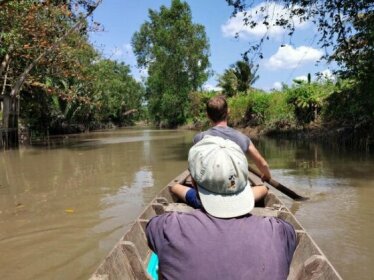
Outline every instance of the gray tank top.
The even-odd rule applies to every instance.
[[[240,146],[244,153],[247,153],[249,146],[251,142],[250,138],[242,133],[230,127],[226,126],[227,127],[220,126],[216,126],[204,131],[199,133],[194,137],[193,142],[195,144],[201,140],[207,135],[215,136],[225,138],[223,139],[228,139],[234,142],[238,145]]]

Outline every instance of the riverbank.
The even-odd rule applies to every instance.
[[[294,140],[309,141],[333,145],[338,145],[342,148],[348,147],[366,151],[372,150],[374,146],[374,140],[373,132],[368,125],[345,126],[341,126],[330,124],[311,123],[302,127],[270,128],[262,125],[254,126],[232,126],[251,138],[257,140],[263,137]],[[205,129],[201,125],[188,124],[179,127],[178,129],[183,129],[200,131]]]
[[[257,139],[261,137],[278,138],[294,140],[304,140],[317,141],[320,143],[325,143],[333,145],[339,144],[343,148],[347,146],[362,150],[369,151],[374,148],[373,133],[369,126],[360,125],[362,126],[356,125],[355,127],[314,124],[313,123],[304,127],[300,127],[281,129],[273,129],[262,126],[246,127],[237,127],[241,132],[253,139]]]

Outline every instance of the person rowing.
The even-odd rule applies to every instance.
[[[249,137],[238,131],[228,126],[227,120],[229,111],[227,102],[224,96],[220,95],[211,98],[207,103],[206,107],[207,115],[212,124],[211,128],[205,131],[199,133],[194,137],[193,142],[195,144],[202,140],[207,135],[215,136],[231,140],[240,146],[240,147],[245,154],[248,154],[262,174],[261,175],[262,181],[269,181],[271,178],[270,170],[267,162],[260,153],[252,142]],[[197,194],[197,189],[186,186],[180,184],[176,184],[171,188],[171,192],[175,194],[178,198],[194,208],[201,208],[202,206]],[[262,200],[268,194],[268,188],[264,185],[259,185],[251,187],[256,201]]]

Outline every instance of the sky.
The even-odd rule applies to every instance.
[[[316,27],[310,22],[299,23],[295,22],[296,31],[291,40],[287,35],[287,31],[280,28],[274,27],[267,31],[269,38],[262,47],[264,58],[255,60],[259,65],[258,73],[259,78],[253,86],[265,90],[279,89],[282,83],[291,85],[294,79],[306,79],[307,74],[311,72],[312,80],[316,79],[315,73],[320,72],[330,77],[334,65],[328,65],[324,61],[317,63],[321,56],[326,52],[318,46],[318,35]],[[265,26],[261,24],[251,29],[243,24],[241,13],[234,18],[231,17],[232,7],[228,6],[225,0],[186,0],[191,9],[193,23],[204,25],[210,45],[210,63],[213,74],[204,85],[204,89],[217,89],[218,77],[223,71],[242,58],[241,54],[248,50],[249,43],[260,39],[266,31]],[[102,52],[104,57],[123,62],[130,66],[133,76],[138,80],[147,75],[145,70],[138,69],[135,57],[131,47],[131,39],[134,33],[140,30],[141,26],[145,21],[149,21],[149,9],[158,11],[162,5],[170,8],[171,0],[103,0],[102,4],[94,11],[94,20],[102,24],[104,30],[90,34],[90,40],[98,50]],[[273,3],[267,7],[273,16],[285,12],[279,4]],[[260,1],[255,1],[254,9],[260,5],[265,5]],[[261,14],[256,17],[261,22]],[[235,38],[236,32],[239,32],[239,37]]]

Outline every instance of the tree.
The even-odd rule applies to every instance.
[[[72,80],[82,80],[82,67],[79,53],[88,49],[93,53],[91,45],[87,43],[87,29],[89,25],[87,19],[100,2],[90,0],[54,1],[41,1],[24,0],[20,1],[1,1],[0,18],[0,68],[1,94],[9,97],[14,101],[23,94],[32,92],[49,94],[54,93],[62,93],[62,98],[69,99],[74,97],[73,89],[69,88],[63,94],[60,88],[62,83],[70,85]],[[6,128],[8,126],[7,121],[3,120]],[[67,95],[72,93],[73,97]],[[82,13],[86,11],[86,16]],[[21,101],[21,105],[26,103]]]
[[[149,15],[150,21],[146,21],[141,27],[139,31],[134,34],[132,40],[132,45],[137,59],[138,67],[147,68],[149,77],[146,82],[149,111],[157,125],[163,125],[172,127],[184,123],[186,119],[188,104],[188,94],[192,91],[197,90],[207,79],[209,75],[207,70],[209,66],[209,45],[204,26],[192,23],[192,17],[190,8],[187,3],[177,0],[173,0],[170,8],[161,5],[160,11],[150,10]]]
[[[256,75],[258,68],[254,68],[252,64],[245,60],[239,60],[228,69],[226,69],[223,75],[219,77],[219,81],[218,85],[222,87],[226,95],[230,97],[235,95],[238,91],[241,92],[245,92],[250,89],[252,84],[257,81],[260,76]]]
[[[284,13],[274,13],[274,1],[268,0],[262,1],[262,5],[258,5],[258,10],[252,13],[244,12],[253,6],[254,1],[238,0],[226,0],[227,3],[234,8],[233,13],[234,16],[239,13],[243,13],[243,20],[245,24],[253,28],[260,24],[265,25],[268,31],[272,28],[277,27],[281,27],[288,30],[290,37],[295,31],[295,23],[310,21],[318,27],[319,45],[327,51],[329,47],[333,50],[324,57],[329,60],[336,60],[342,68],[341,74],[347,74],[353,76],[359,75],[362,81],[368,81],[372,80],[372,72],[367,70],[369,63],[372,71],[374,57],[373,29],[374,7],[373,1],[361,0],[288,0],[277,1],[277,4],[284,6]],[[261,47],[265,40],[269,38],[266,32],[260,41],[250,46],[248,51],[243,54],[247,57],[250,53],[259,55],[262,59]],[[258,14],[262,14],[262,20],[258,21]]]
[[[238,79],[233,69],[226,69],[223,75],[219,76],[218,85],[218,86],[222,87],[224,94],[229,97],[236,95],[238,88]]]
[[[70,35],[74,36],[73,32],[78,33],[86,30],[87,23],[85,19],[92,14],[93,11],[101,1],[97,1],[95,6],[91,0],[79,1],[73,1],[68,5],[63,1],[46,2],[44,1],[39,2],[23,0],[6,3],[0,13],[1,38],[2,46],[0,49],[0,57],[2,61],[0,71],[0,76],[5,69],[9,70],[9,66],[11,62],[17,65],[17,62],[21,64],[24,63],[23,67],[14,67],[10,70],[12,71],[13,81],[9,81],[11,89],[10,95],[14,96],[18,96],[19,92],[30,73],[35,67],[47,64],[54,60],[63,47],[63,41],[68,40]],[[87,14],[83,17],[80,12],[80,8],[87,9]],[[77,14],[73,13],[70,6],[72,4],[76,5]],[[5,85],[7,82],[4,77]]]
[[[92,71],[94,84],[93,89],[94,93],[92,98],[94,102],[98,104],[95,114],[97,120],[104,123],[107,122],[111,122],[117,125],[131,124],[134,120],[133,113],[140,111],[143,102],[144,94],[144,87],[130,75],[130,69],[128,65],[105,59],[94,64],[91,70]]]
[[[248,61],[244,60],[240,60],[235,63],[232,67],[236,76],[238,80],[238,90],[244,92],[248,90],[251,86],[252,84],[256,82],[259,77],[260,76],[256,75],[258,68],[254,68]]]

